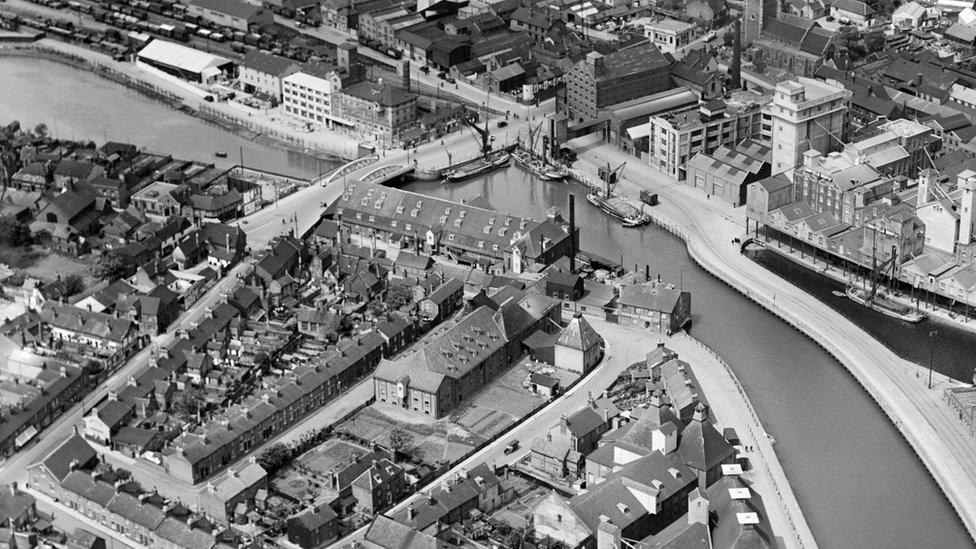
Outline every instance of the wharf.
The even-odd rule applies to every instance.
[[[728,245],[733,236],[745,237],[744,209],[737,210],[717,200],[709,200],[694,189],[668,181],[651,169],[626,172],[617,188],[636,197],[641,190],[659,193],[663,199],[661,204],[648,210],[656,223],[684,240],[691,257],[706,270],[808,336],[838,360],[873,398],[913,448],[950,502],[972,537],[976,540],[976,441],[956,413],[940,398],[944,389],[962,384],[946,376],[935,374],[932,390],[921,378],[922,366],[903,359],[849,320],[834,311],[824,303],[742,255],[738,246]],[[583,142],[585,150],[576,164],[592,173],[608,161],[621,162],[633,158],[611,146]]]

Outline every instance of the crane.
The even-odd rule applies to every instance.
[[[491,150],[491,143],[494,138],[489,134],[487,119],[484,128],[481,127],[469,116],[466,108],[462,107],[462,121],[480,137],[481,143],[481,152],[486,158]]]
[[[873,269],[871,279],[871,288],[869,293],[866,297],[866,302],[870,302],[875,296],[881,281],[881,273],[887,269],[890,264],[892,272],[892,277],[894,277],[895,263],[897,255],[897,248],[892,246],[891,256],[879,265],[875,259],[873,259]]]
[[[544,122],[540,122],[534,130],[530,130],[530,151],[533,157],[535,154],[535,146],[539,136],[541,133],[541,127]]]
[[[613,169],[612,170],[609,161],[606,167],[599,167],[598,174],[604,185],[605,198],[610,198],[614,187],[621,176],[624,168],[626,166],[626,162],[621,163],[620,165]]]

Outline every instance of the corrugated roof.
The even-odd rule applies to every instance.
[[[217,67],[232,63],[229,59],[175,43],[154,39],[138,52],[138,57],[146,59],[192,73],[202,73],[206,68]]]

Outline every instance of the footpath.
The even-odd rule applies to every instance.
[[[683,360],[689,363],[702,388],[716,419],[716,426],[721,428],[728,427],[735,429],[743,447],[752,450],[740,452],[748,457],[753,468],[742,475],[763,499],[773,532],[779,539],[784,547],[817,547],[817,543],[808,525],[774,449],[773,444],[740,383],[731,369],[715,352],[691,336],[682,332],[671,337],[666,343]]]
[[[620,194],[635,200],[640,190],[658,193],[662,204],[646,210],[658,224],[684,240],[692,258],[706,270],[808,336],[837,359],[873,398],[913,448],[947,497],[972,537],[976,538],[976,442],[951,408],[940,399],[945,388],[963,385],[943,375],[934,374],[934,387],[928,389],[921,365],[904,360],[856,325],[819,300],[742,255],[737,246],[729,245],[732,238],[745,236],[744,209],[734,209],[718,200],[711,200],[696,190],[673,181],[652,169],[626,171],[618,186]],[[581,139],[573,142],[581,155],[576,167],[587,173],[596,173],[597,166],[635,160],[625,153],[590,139]]]

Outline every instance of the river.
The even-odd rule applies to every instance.
[[[32,128],[41,123],[47,124],[50,135],[62,138],[94,141],[99,144],[112,140],[131,143],[150,151],[170,154],[177,158],[210,162],[222,167],[238,164],[243,150],[244,164],[295,177],[311,178],[338,166],[334,161],[255,142],[236,135],[156,101],[150,100],[136,92],[92,73],[75,69],[53,61],[13,57],[0,58],[0,124],[19,119],[24,128]],[[221,160],[213,155],[220,150],[229,156]]]
[[[659,228],[625,229],[585,202],[583,189],[572,185],[543,183],[514,168],[461,184],[411,183],[410,190],[457,199],[485,195],[497,209],[538,218],[552,204],[565,211],[569,191],[577,194],[577,211],[583,248],[611,258],[623,257],[624,265],[649,264],[652,273],[681,284],[693,293],[694,335],[725,358],[741,380],[767,429],[776,439],[776,449],[815,536],[822,547],[897,548],[972,546],[971,540],[949,504],[910,447],[846,370],[814,343],[693,264],[682,242]],[[87,73],[52,63],[0,58],[0,120],[16,118],[29,125],[44,121],[57,135],[95,140],[120,139],[186,158],[208,159],[214,150],[233,152],[244,145],[246,164],[300,176],[310,176],[327,170],[331,163],[246,141]]]
[[[626,229],[585,201],[585,189],[576,185],[543,183],[514,168],[462,184],[410,183],[409,190],[460,200],[484,195],[496,209],[537,218],[551,205],[557,205],[565,215],[570,191],[577,195],[577,217],[581,231],[581,248],[617,260],[622,253],[625,267],[650,265],[652,276],[659,274],[691,291],[694,324],[690,332],[721,355],[729,363],[744,386],[766,428],[776,440],[776,450],[815,537],[823,547],[967,547],[973,543],[949,503],[908,444],[848,371],[815,343],[698,267],[689,257],[683,242],[659,228]]]

